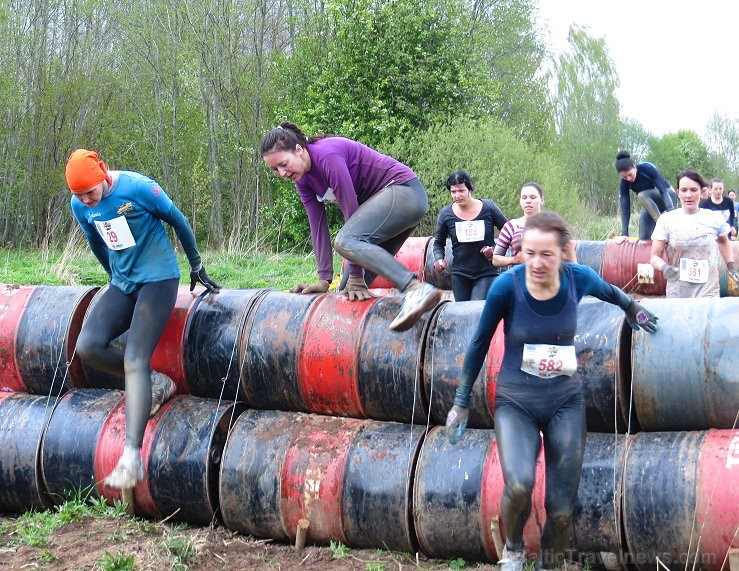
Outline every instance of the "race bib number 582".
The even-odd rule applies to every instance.
[[[577,371],[577,361],[575,347],[571,345],[565,346],[557,345],[535,344],[524,344],[521,370],[529,374],[545,379],[563,375],[571,376]]]

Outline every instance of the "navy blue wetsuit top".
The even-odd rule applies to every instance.
[[[505,352],[498,380],[498,385],[528,383],[530,375],[521,370],[524,343],[539,343],[563,345],[573,344],[577,322],[577,303],[587,294],[625,309],[632,303],[631,298],[619,289],[603,280],[590,267],[564,262],[560,275],[560,290],[552,299],[544,301],[535,300],[528,292],[525,285],[525,264],[521,264],[502,274],[490,287],[477,329],[465,356],[460,384],[456,392],[454,404],[468,408],[472,387],[485,359],[491,340],[500,320],[504,320]],[[555,382],[562,377],[554,377],[547,382]],[[527,307],[521,308],[522,302]]]
[[[643,162],[636,165],[637,174],[633,182],[628,182],[622,178],[620,184],[620,211],[622,223],[622,235],[627,235],[630,216],[631,204],[629,190],[633,191],[637,194],[642,191],[657,188],[660,192],[667,211],[673,210],[674,206],[668,190],[671,186],[669,183],[653,164],[648,162]]]
[[[495,247],[496,242],[494,233],[496,227],[500,231],[507,221],[504,214],[493,200],[487,199],[482,199],[483,205],[480,212],[473,220],[482,220],[484,224],[484,240],[475,242],[460,242],[457,237],[456,224],[464,221],[455,215],[451,204],[444,206],[439,212],[433,247],[435,261],[443,259],[447,235],[451,237],[453,258],[451,270],[453,274],[457,274],[472,279],[487,276],[494,276],[500,274],[500,268],[493,266],[481,252],[483,246]]]

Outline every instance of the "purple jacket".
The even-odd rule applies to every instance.
[[[328,137],[307,145],[312,167],[295,185],[308,215],[311,233],[312,244],[316,259],[319,279],[331,281],[333,276],[332,249],[324,203],[333,202],[340,206],[345,221],[351,217],[360,205],[376,193],[391,184],[400,185],[416,178],[416,174],[407,166],[358,142],[341,137]],[[362,275],[362,268],[350,263],[350,275]]]

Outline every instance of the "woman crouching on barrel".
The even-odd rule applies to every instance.
[[[454,444],[466,428],[471,390],[485,357],[494,332],[500,320],[504,320],[505,352],[496,387],[494,423],[504,482],[501,510],[506,539],[501,559],[502,571],[520,571],[525,563],[523,529],[531,510],[531,496],[535,480],[536,459],[543,441],[546,467],[546,522],[542,534],[539,567],[552,568],[560,563],[569,544],[571,519],[580,479],[586,434],[583,386],[573,375],[578,367],[573,338],[576,332],[578,303],[583,296],[590,295],[623,308],[631,328],[655,332],[657,318],[616,287],[604,281],[591,268],[563,261],[563,253],[571,237],[563,219],[553,212],[542,212],[528,218],[522,240],[523,263],[504,273],[491,285],[476,332],[466,354],[460,384],[446,422],[448,439]]]

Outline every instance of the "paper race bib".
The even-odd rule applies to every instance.
[[[709,269],[709,264],[708,260],[696,260],[688,258],[680,258],[680,274],[679,279],[686,282],[699,284],[700,283],[706,283],[708,279]]]
[[[120,216],[116,218],[108,221],[95,221],[95,226],[109,249],[116,251],[126,249],[135,246],[136,243],[128,224],[125,216]]]
[[[577,361],[575,347],[571,345],[566,346],[556,345],[534,344],[524,344],[521,370],[529,374],[545,379],[563,375],[571,376],[577,371]]]
[[[483,241],[485,237],[485,225],[484,220],[472,220],[470,221],[461,221],[455,223],[455,228],[458,242],[476,242]]]

